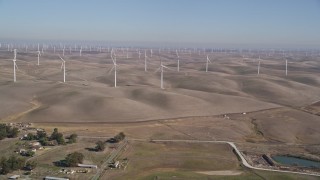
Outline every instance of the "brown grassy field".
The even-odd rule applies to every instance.
[[[313,69],[319,68],[319,62],[309,63],[295,59],[289,65],[289,77],[284,77],[281,60],[275,59],[266,59],[262,62],[260,76],[256,75],[256,61],[245,61],[240,58],[230,56],[224,57],[212,54],[213,63],[209,65],[210,72],[206,73],[202,70],[205,65],[205,57],[192,55],[182,55],[180,72],[175,72],[176,64],[173,54],[154,55],[148,62],[148,72],[144,72],[143,60],[137,59],[136,55],[132,53],[133,58],[127,59],[120,56],[117,61],[118,66],[118,87],[113,89],[114,76],[113,72],[108,73],[112,66],[108,53],[88,54],[81,57],[74,55],[66,56],[67,82],[61,83],[63,74],[60,68],[60,61],[57,54],[47,53],[41,56],[40,66],[36,66],[36,58],[35,54],[18,53],[17,62],[19,69],[17,73],[17,83],[12,83],[12,63],[10,59],[13,53],[7,52],[0,52],[0,82],[1,102],[0,118],[5,122],[7,117],[29,109],[34,105],[30,103],[35,101],[39,103],[39,107],[28,113],[15,119],[16,121],[39,122],[131,122],[148,120],[195,116],[205,116],[229,113],[247,112],[277,107],[281,105],[290,106],[299,106],[306,105],[320,98],[319,84],[320,86],[319,73]],[[165,91],[159,88],[160,74],[155,72],[159,65],[160,60],[171,69],[165,71],[164,75]]]
[[[289,59],[289,76],[284,75],[284,60],[280,57],[272,57],[264,58],[261,63],[260,76],[257,75],[257,59],[245,59],[235,55],[209,54],[212,62],[209,66],[209,72],[205,72],[206,55],[180,54],[180,72],[176,71],[176,57],[174,53],[154,54],[153,58],[148,58],[148,71],[144,73],[144,58],[139,59],[135,52],[130,53],[131,58],[127,59],[119,52],[117,59],[118,69],[117,80],[118,88],[113,88],[114,73],[108,71],[113,67],[109,52],[85,54],[81,57],[75,54],[65,56],[67,73],[66,83],[62,83],[63,73],[60,69],[61,64],[58,55],[49,52],[41,56],[40,66],[36,65],[36,53],[18,53],[17,60],[17,83],[12,83],[12,52],[0,51],[0,122],[31,122],[34,126],[46,129],[50,133],[55,126],[65,134],[78,133],[82,143],[60,147],[44,156],[39,156],[40,168],[38,177],[42,176],[47,169],[57,170],[51,163],[62,158],[71,151],[78,150],[86,154],[88,163],[102,163],[98,161],[109,154],[94,154],[83,149],[87,146],[94,146],[94,142],[101,137],[105,139],[123,131],[129,139],[180,139],[223,140],[234,141],[243,150],[249,152],[298,154],[320,160],[319,150],[320,124],[319,109],[320,89],[320,58],[293,57]],[[220,170],[241,171],[240,179],[260,178],[253,172],[238,168],[239,164],[228,148],[224,146],[203,145],[188,147],[184,144],[154,144],[133,142],[131,150],[122,155],[133,158],[127,172],[109,172],[105,175],[118,179],[125,177],[134,177],[138,179],[152,179],[156,176],[169,179],[175,176],[185,179],[191,178],[198,179],[217,177],[198,172]],[[265,178],[294,179],[298,177],[309,179],[309,177],[258,172]],[[156,71],[160,64],[160,59],[169,69],[165,69],[164,78],[165,89],[160,89],[160,73]],[[14,146],[11,141],[1,141],[1,147],[5,146],[9,149],[0,148],[0,152],[4,153]],[[216,155],[206,151],[214,152],[218,157],[226,157],[226,161],[215,159]],[[208,157],[216,160],[205,163]],[[216,176],[227,180],[230,176]],[[216,161],[226,162],[215,165]],[[160,151],[156,156],[152,153]],[[200,160],[206,166],[201,166]]]

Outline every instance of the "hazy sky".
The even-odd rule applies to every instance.
[[[194,43],[212,45],[257,45],[299,47],[320,47],[320,0],[314,0],[111,0],[0,0],[0,39],[55,40],[90,40],[136,42],[165,42],[183,44]]]

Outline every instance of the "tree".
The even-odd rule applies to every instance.
[[[30,156],[30,157],[34,156],[35,152],[30,150],[28,150],[25,155],[26,156]]]
[[[6,124],[0,124],[0,140],[1,140],[7,137],[7,131]]]
[[[47,135],[45,131],[37,131],[37,137],[38,139],[47,138]]]
[[[60,144],[61,144],[65,145],[63,144],[66,144],[62,133],[59,133],[57,128],[54,128],[54,130],[52,134],[51,135],[50,140],[56,140],[60,146]]]
[[[10,138],[14,138],[18,136],[19,130],[19,129],[15,127],[13,128],[9,128],[9,132],[8,130],[7,134],[8,132],[7,137]]]
[[[21,158],[17,158],[16,156],[12,155],[12,157],[11,155],[7,161],[8,164],[10,169],[14,171],[15,170],[17,170],[23,168],[24,164],[25,164],[25,160]]]
[[[6,174],[15,170],[21,169],[24,166],[25,160],[21,158],[16,158],[18,157],[11,155],[8,159],[4,157],[1,158],[0,163],[0,174]]]
[[[37,139],[34,137],[36,136],[31,133],[28,133],[26,139],[27,140],[31,141],[32,140]]]
[[[117,141],[115,142],[120,142],[121,141],[125,138],[125,134],[122,132],[121,132],[114,137],[114,139]]]
[[[73,152],[73,153],[67,155],[66,160],[65,158],[66,162],[66,165],[70,167],[74,167],[78,165],[78,164],[83,162],[84,156],[82,153],[77,152]]]
[[[14,138],[18,136],[19,130],[19,129],[15,127],[13,129],[11,126],[4,124],[0,124],[0,140],[1,140],[7,137],[10,138]]]
[[[44,138],[40,138],[39,141],[42,146],[47,146],[48,145],[48,141],[47,137],[42,137]]]
[[[57,138],[58,132],[58,128],[54,128],[54,130],[50,137],[51,140],[56,140]]]
[[[55,139],[58,143],[59,145],[63,144],[62,145],[66,144],[62,133],[58,133],[56,139]]]
[[[0,174],[6,174],[10,172],[11,171],[8,163],[7,162],[7,158],[3,157],[2,157],[0,161]]]
[[[72,143],[76,143],[77,139],[77,134],[71,134],[69,137],[69,141],[67,142]]]
[[[32,170],[36,168],[37,164],[37,162],[35,161],[28,161],[26,164],[25,169],[30,170]]]
[[[97,141],[99,142],[96,142],[96,148],[95,146],[96,151],[104,151],[105,147],[105,143],[101,141]]]

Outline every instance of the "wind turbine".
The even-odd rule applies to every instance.
[[[65,46],[63,49],[63,57],[65,53]]]
[[[60,58],[62,62],[61,66],[61,70],[63,67],[63,82],[65,82],[66,77],[65,79],[66,75],[65,77],[65,60],[59,55]]]
[[[18,67],[16,63],[16,57],[17,51],[18,50],[14,49],[14,53],[13,64],[14,68],[13,66],[14,74],[14,82],[16,82],[16,69],[18,69]]]
[[[179,55],[177,50],[176,49],[177,61],[177,70],[179,73]]]
[[[152,58],[153,52],[152,48],[150,51],[151,55],[151,59]]]
[[[116,72],[117,68],[116,59],[116,55],[112,49],[111,52],[111,58],[113,62],[113,64],[114,64],[112,68],[109,72],[111,72],[113,69],[115,73],[114,76],[115,80],[114,81],[114,87],[117,87],[117,77],[116,79],[117,75],[116,77],[117,73],[117,70]],[[114,53],[114,58],[113,56]]]
[[[147,60],[146,49],[145,52],[145,73],[147,70]]]
[[[156,71],[161,70],[161,77],[160,88],[163,89],[164,89],[163,82],[163,76],[164,68],[170,69],[169,68],[163,65],[161,60],[161,64],[160,67],[155,71],[158,72]]]
[[[53,49],[54,47],[54,55],[56,50],[56,49],[54,45]]]
[[[208,72],[208,63],[212,63],[211,62],[207,54],[206,68],[206,72]]]
[[[36,51],[38,52],[38,59],[37,64],[39,67],[39,58],[41,55],[40,51]]]
[[[260,73],[260,62],[261,60],[259,55],[258,69],[257,75],[261,74]]]
[[[138,53],[139,55],[139,60],[141,56],[141,54],[140,49]]]
[[[82,56],[82,47],[81,45],[80,51],[78,52],[80,52],[80,56]]]
[[[286,77],[288,73],[288,62],[286,58]]]
[[[130,58],[128,56],[128,47],[126,50],[126,59]]]

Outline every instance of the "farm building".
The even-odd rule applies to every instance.
[[[46,180],[70,180],[67,178],[63,178],[55,177],[47,176],[43,179]]]
[[[87,168],[93,168],[97,169],[98,168],[97,165],[92,165],[82,164],[78,164],[78,167]]]

